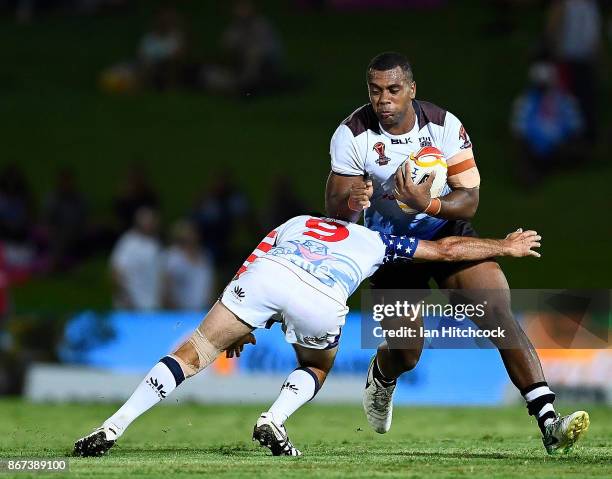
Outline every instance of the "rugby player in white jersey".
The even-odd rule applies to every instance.
[[[478,208],[480,176],[475,162],[470,138],[458,117],[433,104],[416,99],[416,87],[411,66],[403,55],[390,52],[378,55],[369,64],[366,74],[370,102],[354,111],[336,130],[331,141],[331,169],[326,188],[326,207],[328,216],[357,223],[363,211],[366,227],[382,233],[414,236],[420,239],[438,239],[450,236],[477,237],[469,221]],[[509,377],[524,397],[529,413],[537,418],[547,452],[551,453],[569,447],[589,425],[588,413],[582,411],[563,417],[558,416],[553,406],[555,395],[548,387],[535,349],[512,315],[509,294],[494,294],[490,306],[499,320],[520,346],[514,349],[498,347]],[[452,263],[396,263],[384,265],[370,280],[371,287],[377,289],[427,289],[432,277],[440,288],[508,290],[508,282],[496,261],[486,260]],[[390,348],[386,341],[381,344],[369,367],[364,395],[364,409],[370,425],[379,433],[388,432],[392,419],[392,397],[398,376],[415,368],[422,352],[423,338],[401,348]],[[428,146],[436,147],[443,153],[448,165],[447,185],[439,198],[430,198],[431,180],[418,185],[410,181],[399,184],[400,175],[398,168],[409,156]],[[420,213],[407,214],[399,207],[396,199]],[[453,72],[443,72],[451,82]]]
[[[534,249],[540,247],[540,236],[534,231],[517,231],[500,240],[450,237],[434,242],[409,237],[380,234],[356,224],[313,216],[298,216],[288,221],[268,234],[240,268],[219,299],[187,341],[171,354],[161,359],[147,375],[124,405],[98,428],[75,443],[74,454],[84,456],[99,456],[109,450],[135,419],[167,396],[186,379],[205,369],[224,349],[228,357],[239,356],[244,344],[255,343],[252,330],[265,327],[272,320],[280,320],[287,341],[294,346],[299,367],[287,377],[275,402],[256,422],[252,438],[271,450],[274,455],[301,455],[288,438],[284,424],[287,418],[316,395],[333,365],[341,330],[348,310],[346,301],[364,279],[373,274],[383,263],[412,260],[437,261],[477,260],[497,256],[540,256]]]

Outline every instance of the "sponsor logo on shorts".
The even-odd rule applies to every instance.
[[[235,286],[233,290],[232,289],[232,293],[237,300],[241,302],[245,297],[246,295],[245,291],[239,286]]]
[[[328,336],[324,335],[320,337],[308,336],[303,336],[303,338],[302,339],[304,343],[314,345],[318,345],[322,342],[327,342]]]

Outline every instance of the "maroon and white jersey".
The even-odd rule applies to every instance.
[[[451,113],[428,102],[412,100],[417,120],[412,130],[402,135],[394,135],[385,131],[380,124],[370,103],[361,107],[341,123],[332,137],[330,150],[332,171],[338,175],[356,176],[368,173],[373,181],[374,193],[371,199],[371,206],[365,211],[365,224],[368,228],[384,233],[398,235],[412,235],[424,239],[430,239],[446,220],[419,213],[410,214],[401,210],[394,197],[394,175],[398,167],[412,154],[427,146],[434,146],[442,152],[448,164],[448,179],[441,196],[448,194],[453,188],[462,187],[470,188],[477,187],[480,181],[469,136],[459,119]]]

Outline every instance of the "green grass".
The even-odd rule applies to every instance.
[[[570,454],[550,457],[544,452],[537,429],[523,407],[501,408],[397,408],[392,429],[387,435],[378,435],[369,429],[360,407],[308,405],[287,422],[292,441],[305,453],[301,458],[273,458],[250,441],[251,427],[262,408],[258,406],[206,406],[182,405],[178,407],[158,407],[136,422],[106,458],[70,458],[70,477],[253,477],[282,478],[323,477],[448,477],[523,478],[564,477],[609,477],[612,458],[612,409],[599,406],[585,408],[591,412],[591,428],[587,436]],[[115,410],[109,405],[33,405],[14,400],[2,400],[0,404],[0,457],[29,456],[54,457],[67,455],[74,440],[94,427]]]

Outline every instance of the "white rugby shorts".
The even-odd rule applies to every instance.
[[[286,342],[314,349],[328,349],[336,346],[348,311],[348,307],[330,295],[326,294],[324,285],[319,289],[301,277],[302,270],[294,271],[297,266],[278,262],[261,256],[247,268],[240,276],[229,283],[220,298],[221,302],[241,320],[254,328],[264,328],[273,317],[281,317]]]

